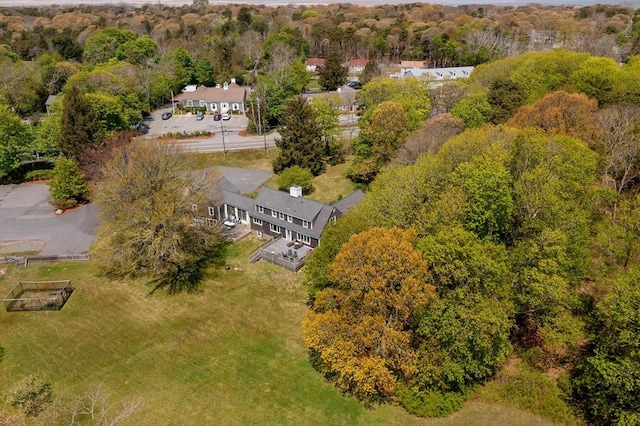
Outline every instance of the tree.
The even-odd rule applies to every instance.
[[[525,99],[520,88],[514,83],[507,79],[500,79],[493,82],[488,93],[487,100],[492,107],[493,123],[498,124],[504,123],[524,104]]]
[[[50,383],[44,381],[38,377],[32,375],[27,377],[17,384],[10,392],[6,401],[14,407],[19,409],[28,416],[33,417],[38,416],[53,400],[53,395]]]
[[[580,64],[579,68],[571,74],[571,81],[578,90],[590,98],[596,99],[601,106],[612,101],[614,86],[614,80],[618,71],[618,64],[612,58],[594,57],[590,57]]]
[[[309,194],[313,189],[313,175],[310,171],[299,166],[295,165],[282,171],[278,178],[278,186],[281,191],[289,191],[290,187],[296,185],[301,187],[303,191],[303,194]]]
[[[85,198],[89,191],[84,179],[84,175],[80,171],[78,165],[74,159],[60,158],[54,167],[52,179],[48,182],[50,192],[54,200],[54,204],[58,199],[65,203],[66,206],[72,207],[79,201]]]
[[[319,84],[322,89],[328,91],[334,91],[346,83],[348,69],[343,65],[344,59],[337,43],[333,43],[327,53],[323,67],[319,70]]]
[[[467,95],[454,106],[451,110],[451,114],[456,117],[461,119],[464,123],[466,128],[473,128],[480,127],[489,122],[493,119],[493,109],[485,92],[483,91],[476,91]]]
[[[590,424],[602,424],[631,425],[640,423],[640,409],[638,394],[640,379],[640,315],[640,273],[636,270],[625,275],[616,281],[613,291],[598,304],[593,314],[594,326],[592,330],[593,341],[588,348],[588,356],[580,361],[572,373],[572,379],[575,399],[583,410]]]
[[[123,60],[135,65],[144,65],[149,62],[156,62],[158,59],[158,45],[150,36],[143,36],[132,40],[127,40],[116,49],[116,56],[119,60]]]
[[[362,117],[360,122],[361,132],[353,144],[356,156],[353,164],[348,171],[348,176],[356,182],[370,183],[383,165],[389,162],[408,134],[408,118],[402,105],[396,102],[386,101],[379,104],[372,113],[366,117]]]
[[[507,123],[507,125],[519,127],[538,127],[544,129],[550,136],[561,134],[575,137],[587,143],[593,144],[595,134],[594,115],[598,108],[597,102],[583,94],[572,94],[561,91],[546,94],[543,98],[530,105],[522,107]]]
[[[77,86],[73,85],[65,95],[64,103],[61,120],[61,127],[60,136],[58,142],[58,147],[63,154],[69,157],[77,158],[80,152],[87,147],[92,146],[98,143],[100,139],[100,126],[96,118],[92,107],[85,97],[79,90]]]
[[[380,68],[376,59],[372,58],[365,66],[362,72],[359,77],[359,81],[362,85],[366,84],[374,78],[379,77],[382,75]]]
[[[276,145],[280,150],[278,156],[273,162],[273,169],[276,174],[288,168],[296,165],[309,170],[315,177],[323,172],[325,167],[325,154],[322,139],[322,131],[316,119],[315,113],[304,97],[298,96],[289,102],[282,118],[282,126],[279,130],[281,137],[275,140]]]
[[[623,103],[612,105],[596,112],[596,124],[599,134],[604,145],[604,155],[606,180],[613,188],[619,196],[630,187],[640,174],[640,129],[638,125],[640,118],[640,106]]]
[[[416,355],[413,342],[414,317],[435,297],[433,287],[428,283],[427,264],[413,246],[414,236],[413,232],[396,229],[373,228],[360,234],[353,235],[342,248],[331,265],[331,280],[336,283],[335,288],[325,288],[317,293],[312,310],[308,312],[303,321],[305,341],[312,351],[318,366],[333,379],[339,388],[369,403],[383,401],[395,395],[397,382],[405,380],[416,371]]]
[[[425,121],[420,129],[410,135],[405,143],[400,146],[396,155],[392,161],[393,163],[405,165],[412,164],[422,155],[428,152],[437,152],[439,148],[451,138],[464,130],[464,123],[459,119],[448,113],[443,113],[435,116]]]
[[[315,112],[318,123],[321,127],[325,153],[328,163],[333,165],[338,164],[344,161],[344,155],[341,137],[341,128],[339,118],[339,112],[338,108],[342,102],[340,96],[336,94],[330,94],[328,95],[322,95],[314,98],[311,104]]]
[[[94,65],[106,62],[110,59],[116,57],[116,53],[119,47],[123,45],[128,41],[132,41],[136,39],[135,33],[130,30],[123,30],[116,28],[104,28],[87,39],[84,49],[83,57],[85,61]]]
[[[195,78],[198,85],[203,85],[209,87],[215,87],[215,81],[214,77],[213,66],[210,60],[204,56],[200,56],[195,60],[194,69]]]
[[[28,151],[30,140],[28,129],[21,121],[19,116],[10,111],[8,107],[4,105],[0,105],[0,174],[7,174],[19,165]]]
[[[216,174],[187,174],[183,165],[183,159],[176,147],[151,143],[142,143],[115,150],[113,158],[106,164],[101,181],[96,186],[94,201],[100,210],[101,225],[96,246],[93,251],[107,275],[118,277],[146,276],[154,279],[153,291],[165,287],[169,293],[194,290],[205,275],[207,267],[221,258],[221,246],[215,229],[205,225],[195,226],[192,205],[215,205],[221,200],[209,200],[204,191],[219,186]]]

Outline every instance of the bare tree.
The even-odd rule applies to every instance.
[[[446,113],[431,118],[425,121],[422,127],[410,136],[406,142],[399,148],[395,157],[393,159],[391,163],[405,165],[412,164],[423,154],[427,152],[436,152],[446,141],[464,130],[464,123],[459,119],[450,114]]]
[[[598,112],[596,119],[596,123],[600,130],[605,149],[606,171],[605,177],[613,186],[615,190],[619,195],[631,185],[633,181],[640,177],[640,130],[638,126],[640,119],[640,107],[627,103],[613,105]]]

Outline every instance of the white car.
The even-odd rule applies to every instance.
[[[231,118],[231,114],[229,113],[223,113],[222,116],[222,120],[230,120]]]

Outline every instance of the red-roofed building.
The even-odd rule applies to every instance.
[[[350,74],[357,74],[362,72],[367,64],[369,63],[369,60],[363,59],[350,59],[348,63],[348,69]]]
[[[325,59],[321,58],[308,58],[306,62],[306,68],[308,72],[318,72],[324,65]]]

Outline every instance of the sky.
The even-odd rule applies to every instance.
[[[640,0],[533,0],[439,0],[428,2],[433,3],[450,5],[475,4],[520,5],[531,3],[546,5],[563,5],[580,6],[598,4],[619,4],[625,6],[631,6],[635,8],[640,8]],[[190,0],[69,0],[0,0],[0,7],[26,6],[68,5],[91,4],[120,4],[124,3],[134,5],[155,4],[160,3],[164,5],[179,6],[193,3]],[[370,6],[385,4],[415,3],[415,0],[355,0],[343,1],[321,0],[272,0],[266,1],[254,0],[209,0],[209,4],[248,4],[272,6],[287,4],[303,4],[310,5],[314,4],[349,3]]]

